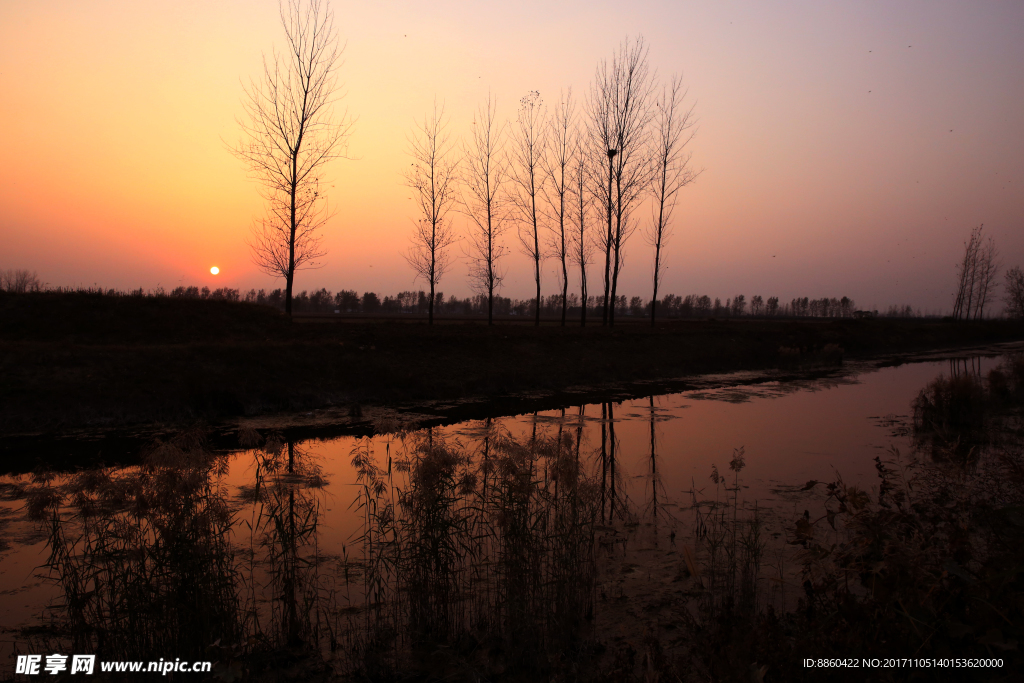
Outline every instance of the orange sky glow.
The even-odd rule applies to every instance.
[[[329,165],[327,194],[334,216],[324,231],[325,265],[296,275],[296,289],[371,290],[384,294],[422,287],[401,255],[408,248],[415,208],[402,181],[408,134],[438,98],[451,114],[453,135],[466,136],[474,109],[493,91],[502,116],[512,119],[520,96],[534,89],[551,105],[568,86],[583,97],[597,67],[628,36],[642,35],[650,45],[650,63],[664,79],[681,72],[699,121],[692,162],[705,172],[679,199],[663,292],[717,296],[851,296],[863,308],[909,304],[931,312],[950,310],[955,264],[969,230],[980,223],[996,241],[1004,267],[1024,264],[1024,5],[1002,2],[517,2],[335,2],[331,2],[345,50],[343,104],[356,120],[346,158]],[[256,186],[229,148],[238,141],[243,83],[259,74],[262,55],[283,42],[276,0],[197,1],[38,0],[0,3],[0,268],[27,268],[51,285],[170,289],[180,284],[272,289],[282,285],[253,266],[245,239],[263,208]],[[651,250],[637,233],[628,245],[620,293],[650,297]],[[528,298],[533,278],[524,256],[509,256],[504,295]],[[438,287],[447,294],[471,294],[462,260]],[[557,290],[554,260],[544,268],[544,293]]]

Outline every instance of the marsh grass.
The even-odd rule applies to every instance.
[[[1009,355],[998,367],[991,369],[984,378],[978,368],[952,361],[949,375],[941,375],[921,390],[913,403],[914,431],[918,446],[929,448],[934,456],[942,457],[947,451],[965,457],[970,451],[986,444],[1007,431],[1007,418],[1020,417],[1014,414],[1024,402],[1024,354]]]
[[[938,379],[925,388],[915,403],[916,428],[929,436],[928,448],[908,457],[894,449],[875,460],[877,484],[869,489],[845,483],[838,473],[832,483],[808,482],[805,490],[821,490],[820,509],[806,511],[786,533],[789,546],[797,551],[789,572],[784,567],[785,552],[778,550],[774,564],[763,562],[770,550],[756,508],[741,514],[738,496],[742,454],[732,460],[730,482],[714,469],[715,501],[692,501],[697,561],[685,560],[702,587],[690,609],[688,657],[665,663],[662,674],[686,680],[758,681],[771,680],[820,680],[820,672],[803,668],[802,658],[856,658],[886,656],[922,658],[1000,658],[1005,663],[1000,670],[908,670],[883,672],[883,680],[1012,680],[1024,663],[1024,448],[1014,419],[1020,404],[1024,363],[1012,357],[983,379],[978,373]],[[864,680],[864,670],[831,670],[830,680]],[[793,584],[799,589],[786,597],[785,587]]]
[[[458,444],[428,432],[408,436],[407,457],[393,458],[389,449],[386,467],[375,458],[368,440],[358,445],[352,454],[362,488],[357,504],[365,523],[362,538],[365,608],[353,624],[361,658],[355,663],[362,675],[382,681],[400,670],[437,678],[515,674],[546,676],[562,657],[578,652],[594,609],[595,527],[601,513],[598,484],[583,472],[571,434],[516,440],[503,430],[491,428],[478,453],[469,454]]]
[[[69,477],[59,488],[49,476],[28,496],[27,511],[47,525],[49,557],[41,570],[62,589],[62,601],[51,606],[51,634],[70,639],[74,652],[94,652],[103,659],[144,660],[159,651],[201,660],[212,642],[237,643],[244,629],[244,619],[237,606],[235,587],[237,572],[227,534],[234,520],[216,478],[226,465],[224,459],[210,456],[195,433],[153,447],[141,466],[120,471],[92,470]]]

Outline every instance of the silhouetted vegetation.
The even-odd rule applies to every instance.
[[[239,435],[256,467],[234,504],[220,480],[227,458],[209,453],[195,432],[157,445],[135,469],[89,471],[62,477],[41,473],[16,487],[30,514],[48,527],[50,558],[43,570],[61,591],[45,626],[25,632],[33,647],[58,651],[68,643],[106,658],[145,659],[170,646],[178,654],[215,661],[217,678],[351,680],[727,681],[820,680],[822,671],[804,666],[804,659],[975,658],[1002,660],[1000,668],[905,667],[893,669],[829,668],[830,680],[859,680],[881,673],[884,680],[1010,680],[1020,667],[1024,597],[1020,510],[1024,507],[1024,454],[1018,433],[1003,423],[1000,437],[965,454],[948,448],[933,458],[891,452],[875,459],[878,484],[870,489],[847,484],[838,473],[832,483],[809,482],[802,489],[816,501],[779,538],[762,518],[762,510],[743,501],[744,449],[735,449],[725,470],[711,469],[711,490],[693,485],[690,506],[660,509],[655,406],[651,401],[649,504],[642,507],[618,491],[614,403],[602,406],[600,447],[581,448],[582,415],[562,416],[556,432],[515,438],[487,421],[473,450],[433,432],[383,419],[376,427],[389,436],[382,442],[358,441],[350,454],[359,480],[354,508],[362,519],[361,536],[338,552],[319,548],[322,477],[316,462],[293,444],[248,430]],[[1018,356],[989,373],[982,388],[983,420],[1019,407],[1024,399],[1024,364]],[[631,608],[616,577],[634,572],[625,545],[639,543],[631,558],[660,546],[658,530],[678,575],[666,580],[641,579]],[[654,539],[640,540],[638,519],[650,519]],[[948,390],[932,384],[921,397]]]
[[[670,388],[674,379],[705,372],[825,366],[875,353],[932,349],[963,344],[1015,340],[1024,335],[1018,322],[985,320],[960,327],[944,321],[835,318],[805,324],[781,317],[667,321],[656,327],[632,324],[616,332],[576,328],[527,330],[523,325],[436,325],[428,335],[422,325],[394,322],[367,324],[298,324],[271,308],[223,299],[185,297],[48,292],[0,295],[0,364],[5,380],[0,386],[2,432],[39,429],[58,430],[81,426],[109,427],[142,422],[185,422],[319,408],[345,410],[352,404],[476,397],[505,398],[524,391],[559,392],[574,386],[599,387],[602,383],[656,380]],[[397,297],[419,306],[419,297]],[[418,361],[429,352],[432,363]]]
[[[994,299],[994,290],[998,284],[996,280],[999,267],[995,260],[997,252],[994,242],[991,237],[984,241],[982,236],[983,226],[979,225],[971,233],[965,244],[964,255],[957,267],[957,277],[958,283],[953,312],[953,317],[957,319],[977,319],[983,317],[985,308]]]
[[[0,291],[15,293],[37,292],[42,290],[42,285],[39,280],[37,273],[21,269],[7,269],[0,272]]]
[[[929,444],[934,454],[952,452],[965,457],[1003,431],[994,421],[1001,421],[1010,408],[1024,404],[1024,356],[1010,356],[998,367],[991,370],[984,378],[977,369],[959,361],[951,361],[949,376],[941,375],[921,391],[913,404],[915,434],[921,444]]]
[[[386,469],[363,443],[352,452],[362,487],[357,506],[364,517],[362,577],[364,607],[349,622],[355,647],[353,663],[358,676],[380,681],[412,676],[439,679],[472,680],[524,676],[545,680],[581,653],[587,623],[594,617],[595,532],[599,503],[597,482],[586,476],[572,437],[515,440],[496,429],[485,436],[481,452],[470,454],[430,433],[418,433],[407,455],[389,459]]]
[[[261,196],[267,204],[266,216],[255,223],[250,244],[254,262],[267,275],[285,278],[284,308],[291,314],[295,270],[314,267],[323,255],[320,231],[330,217],[321,180],[327,163],[344,155],[343,144],[353,125],[346,115],[336,116],[332,109],[341,96],[337,79],[343,48],[333,24],[333,15],[328,2],[310,0],[307,4],[292,0],[279,8],[286,48],[264,57],[261,77],[251,80],[243,97],[244,119],[239,121],[243,138],[233,150],[259,184]]]
[[[120,470],[90,470],[73,475],[57,486],[50,475],[37,475],[38,485],[26,492],[28,514],[47,526],[49,557],[42,569],[45,576],[59,585],[63,600],[50,608],[52,628],[41,637],[40,650],[62,651],[57,642],[64,636],[73,651],[94,653],[105,659],[150,660],[155,653],[166,652],[193,659],[204,659],[212,643],[240,643],[245,625],[237,594],[236,552],[231,546],[228,533],[234,521],[224,490],[217,485],[215,474],[226,467],[226,458],[213,456],[204,450],[201,437],[193,432],[156,446],[139,467]]]
[[[658,303],[658,315],[665,318],[750,317],[792,317],[849,318],[858,313],[852,298],[795,298],[788,304],[780,304],[777,297],[753,296],[749,310],[742,295],[727,299],[724,305],[717,299],[694,294],[683,297],[668,293]],[[332,291],[322,288],[311,291],[304,290],[293,295],[293,312],[400,316],[428,316],[431,296],[422,290],[401,292],[383,297],[374,292],[359,293],[353,290]],[[221,288],[178,286],[169,291],[162,288],[127,290],[92,288],[53,288],[44,290],[61,294],[86,294],[102,296],[147,298],[165,297],[248,303],[284,310],[285,291],[281,289],[268,290]],[[436,292],[434,296],[434,311],[441,315],[487,318],[489,297],[485,294],[461,298]],[[532,317],[535,313],[535,299],[515,299],[494,294],[492,314],[503,317]],[[623,317],[644,317],[650,315],[650,301],[641,297],[620,295],[615,302],[616,315]],[[541,298],[541,315],[548,319],[560,317],[563,302],[560,293]],[[923,317],[911,307],[893,305],[884,313],[885,317]],[[581,312],[580,299],[575,293],[566,296],[567,311],[574,316]],[[589,315],[601,314],[602,297],[587,296],[587,311]]]

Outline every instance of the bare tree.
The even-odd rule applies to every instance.
[[[0,272],[0,291],[4,291],[12,293],[17,293],[36,292],[41,291],[42,287],[36,272],[32,271],[17,269],[9,269]]]
[[[968,239],[965,243],[964,256],[957,268],[958,284],[956,299],[954,305],[953,318],[958,319],[969,317],[973,292],[974,266],[976,262],[977,249],[980,243],[982,226],[973,229]]]
[[[339,43],[328,4],[319,0],[289,0],[280,4],[279,11],[286,38],[286,50],[263,59],[263,74],[259,81],[251,80],[244,97],[245,120],[239,120],[244,139],[232,151],[248,165],[251,174],[261,185],[260,193],[268,206],[267,215],[256,223],[250,243],[254,263],[267,274],[285,278],[285,311],[290,315],[295,270],[317,266],[316,260],[325,254],[319,231],[331,216],[320,188],[326,163],[344,155],[343,143],[353,126],[345,111],[336,117],[333,105],[340,96],[336,74],[343,50]]]
[[[953,314],[954,319],[980,319],[983,315],[985,306],[993,299],[999,267],[996,261],[997,250],[992,239],[983,240],[983,224],[973,229],[965,244],[963,260],[957,266],[958,285]]]
[[[456,189],[458,169],[457,164],[452,158],[454,146],[447,131],[448,125],[443,105],[439,109],[436,101],[432,115],[426,117],[409,140],[409,153],[413,160],[410,169],[405,174],[406,183],[414,192],[419,214],[412,240],[413,244],[405,258],[418,276],[429,284],[428,323],[432,325],[436,286],[452,264],[451,247],[457,239],[448,216],[457,199]]]
[[[586,325],[588,293],[587,280],[587,267],[592,257],[594,244],[588,226],[591,219],[591,201],[590,172],[587,152],[577,128],[570,167],[571,179],[570,191],[571,195],[570,209],[572,224],[572,230],[570,234],[570,248],[572,260],[579,269],[581,293],[581,327]]]
[[[678,192],[695,179],[698,174],[690,166],[691,154],[685,149],[695,134],[692,129],[695,124],[692,107],[685,108],[683,102],[686,96],[680,76],[675,75],[656,102],[655,135],[655,166],[653,176],[654,216],[646,237],[654,248],[653,289],[651,304],[651,325],[655,326],[659,284],[665,268],[663,251],[671,235],[671,220],[678,198]]]
[[[470,263],[469,274],[474,288],[487,295],[488,324],[492,326],[494,296],[504,277],[498,262],[507,250],[500,240],[506,229],[504,198],[502,188],[506,180],[507,170],[502,153],[503,141],[503,127],[497,122],[495,99],[489,95],[486,105],[480,107],[473,124],[472,138],[465,151],[465,165],[462,182],[464,189],[461,204],[471,223],[467,253]]]
[[[547,182],[546,199],[550,210],[552,231],[551,252],[560,261],[562,289],[561,298],[561,326],[566,325],[568,285],[568,263],[571,239],[567,232],[572,188],[571,167],[576,146],[575,105],[570,88],[559,102],[553,116],[549,121],[550,153],[544,157],[542,162]]]
[[[545,180],[541,165],[546,146],[545,114],[542,100],[538,91],[532,91],[521,99],[519,112],[512,134],[512,149],[510,159],[510,175],[514,189],[510,196],[511,202],[516,211],[519,228],[518,234],[525,254],[533,260],[536,286],[535,325],[539,327],[541,306],[541,260],[543,256],[540,242],[539,225],[540,214],[538,201],[542,195]]]
[[[1011,318],[1024,319],[1024,273],[1021,268],[1015,266],[1007,271],[1005,275],[1005,280],[1006,292],[1004,298],[1007,309],[1007,313]]]
[[[642,37],[622,44],[610,63],[603,61],[598,68],[590,99],[590,112],[594,136],[607,155],[610,173],[607,205],[609,216],[614,215],[614,230],[609,219],[609,239],[606,248],[606,265],[610,259],[610,303],[616,300],[618,279],[623,263],[623,247],[637,226],[630,215],[647,190],[650,176],[649,150],[650,126],[653,116],[654,79],[648,64],[648,49]],[[606,304],[607,323],[614,325],[614,306]]]

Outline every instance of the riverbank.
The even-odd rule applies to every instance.
[[[508,397],[594,391],[623,383],[660,382],[708,373],[782,369],[800,370],[886,354],[1024,340],[1024,324],[1007,321],[950,322],[937,320],[755,319],[668,320],[653,328],[637,323],[612,328],[540,327],[507,324],[490,327],[472,321],[431,326],[418,322],[371,321],[311,324],[296,323],[270,308],[219,301],[43,293],[0,296],[0,435],[65,433],[85,429],[124,429],[145,425],[183,425],[197,422],[218,423],[298,411],[321,411],[358,417],[366,406],[386,407],[421,401],[499,401]]]

